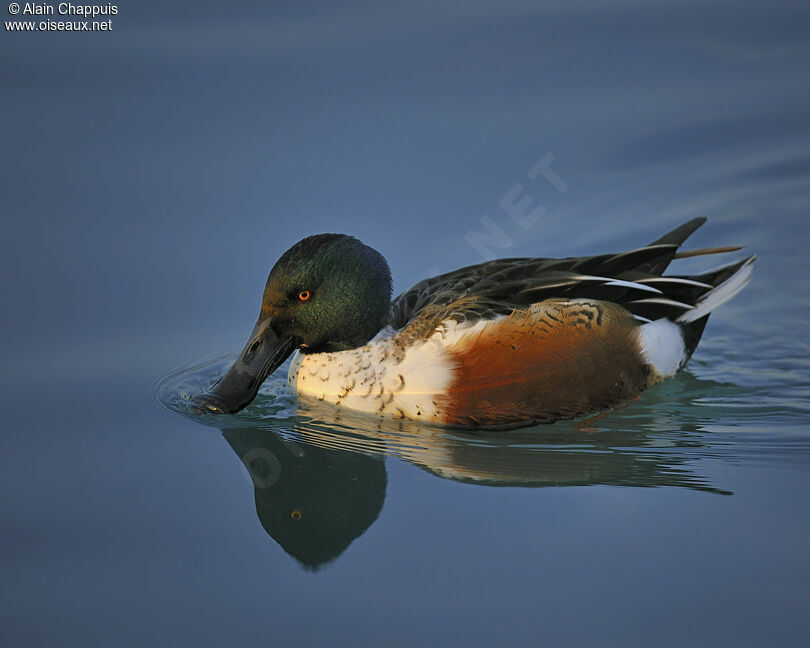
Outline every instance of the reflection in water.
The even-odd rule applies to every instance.
[[[452,430],[421,426],[412,422],[372,425],[361,417],[317,411],[320,422],[299,422],[291,430],[308,445],[395,456],[441,477],[474,484],[494,486],[562,486],[617,485],[643,487],[676,486],[727,494],[725,490],[712,487],[696,472],[698,462],[713,455],[697,419],[692,420],[664,406],[675,393],[700,386],[702,382],[690,376],[675,387],[651,392],[643,404],[637,403],[599,418],[501,432]]]
[[[401,459],[441,477],[484,486],[563,486],[614,485],[644,487],[680,487],[730,495],[700,475],[701,462],[722,456],[728,459],[728,437],[710,432],[718,402],[726,410],[741,390],[734,386],[697,378],[688,372],[645,393],[641,400],[599,418],[576,422],[564,422],[510,431],[469,431],[427,427],[408,422],[379,421],[310,405],[299,405],[282,384],[268,383],[256,403],[239,415],[213,417],[196,414],[189,409],[187,398],[220,369],[216,362],[203,367],[176,372],[159,383],[157,396],[165,406],[207,425],[218,424],[228,442],[247,469],[253,481],[258,518],[268,534],[305,567],[315,569],[336,558],[379,517],[386,493],[385,456]]]
[[[245,466],[253,482],[257,514],[264,529],[288,553],[306,567],[315,569],[338,556],[375,521],[379,514],[385,497],[386,473],[383,459],[345,451],[328,450],[284,439],[271,431],[254,427],[224,430],[223,435]]]

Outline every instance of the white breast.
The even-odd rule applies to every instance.
[[[325,402],[335,406],[372,414],[386,418],[403,418],[427,422],[441,422],[443,418],[443,400],[453,379],[453,362],[448,350],[460,337],[477,329],[485,323],[480,322],[474,326],[456,326],[455,321],[444,324],[427,340],[404,346],[391,329],[386,328],[365,346],[353,350],[330,353],[296,353],[290,367],[288,380],[302,398]]]

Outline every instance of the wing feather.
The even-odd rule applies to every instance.
[[[500,259],[465,267],[421,281],[398,296],[391,304],[391,325],[398,330],[417,323],[416,329],[429,329],[442,321],[471,322],[503,315],[547,299],[599,299],[622,305],[641,321],[667,317],[675,319],[694,307],[706,293],[733,274],[743,261],[737,262],[698,276],[661,276],[669,264],[677,255],[678,248],[706,219],[696,218],[680,226],[649,245],[625,252],[583,257],[557,258],[516,258]]]

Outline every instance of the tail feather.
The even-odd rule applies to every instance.
[[[690,220],[664,235],[652,243],[653,245],[660,244],[673,244],[680,245],[694,232],[708,220],[704,217],[699,217]]]
[[[745,287],[751,278],[756,255],[696,275],[661,275],[672,260],[737,251],[739,247],[717,247],[678,252],[678,247],[707,219],[695,218],[666,234],[642,250],[659,253],[636,267],[632,273],[625,273],[622,278],[657,289],[660,294],[652,296],[634,291],[632,300],[623,303],[638,321],[645,322],[639,328],[642,351],[651,368],[654,381],[673,374],[687,362],[697,347],[711,312],[731,299]]]
[[[697,275],[689,275],[687,278],[711,285],[712,287],[716,287],[721,283],[725,281],[731,277],[747,263],[751,263],[756,260],[756,256],[753,255],[740,260],[728,263]]]
[[[702,295],[695,305],[693,309],[687,311],[678,317],[676,321],[683,324],[694,322],[708,315],[715,309],[730,300],[744,288],[750,281],[756,256],[752,255],[745,259],[722,267],[708,273],[690,278],[715,286],[710,290]]]
[[[722,246],[724,247],[703,248],[701,249],[678,252],[674,255],[673,259],[680,259],[698,256],[711,255],[738,251],[744,248],[742,246]]]
[[[649,248],[655,246],[672,246],[664,248],[661,253],[657,255],[646,263],[639,265],[634,269],[656,275],[663,273],[671,262],[676,256],[678,247],[707,220],[705,217],[698,217],[687,222],[672,230],[650,244]]]
[[[684,364],[690,359],[697,347],[710,316],[706,315],[701,318],[689,323],[680,323],[683,340],[685,349],[685,353],[683,363]]]

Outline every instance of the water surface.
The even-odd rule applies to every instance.
[[[208,3],[122,5],[109,34],[6,34],[0,40],[5,155],[0,163],[3,204],[3,433],[0,437],[0,641],[5,645],[139,645],[253,643],[368,646],[449,645],[809,645],[810,384],[808,220],[810,209],[810,56],[807,3],[578,2],[556,5],[514,2],[293,5],[244,4],[227,10]],[[331,230],[355,235],[387,256],[399,291],[426,276],[495,256],[552,256],[618,251],[643,244],[693,216],[710,217],[690,246],[745,244],[760,257],[751,285],[713,316],[688,370],[601,419],[493,433],[382,424],[299,406],[276,375],[254,404],[238,416],[200,418],[187,411],[184,397],[211,381],[239,349],[254,323],[266,274],[278,255],[304,235]],[[680,262],[679,273],[708,266],[695,258]],[[518,219],[507,211],[527,199]]]

